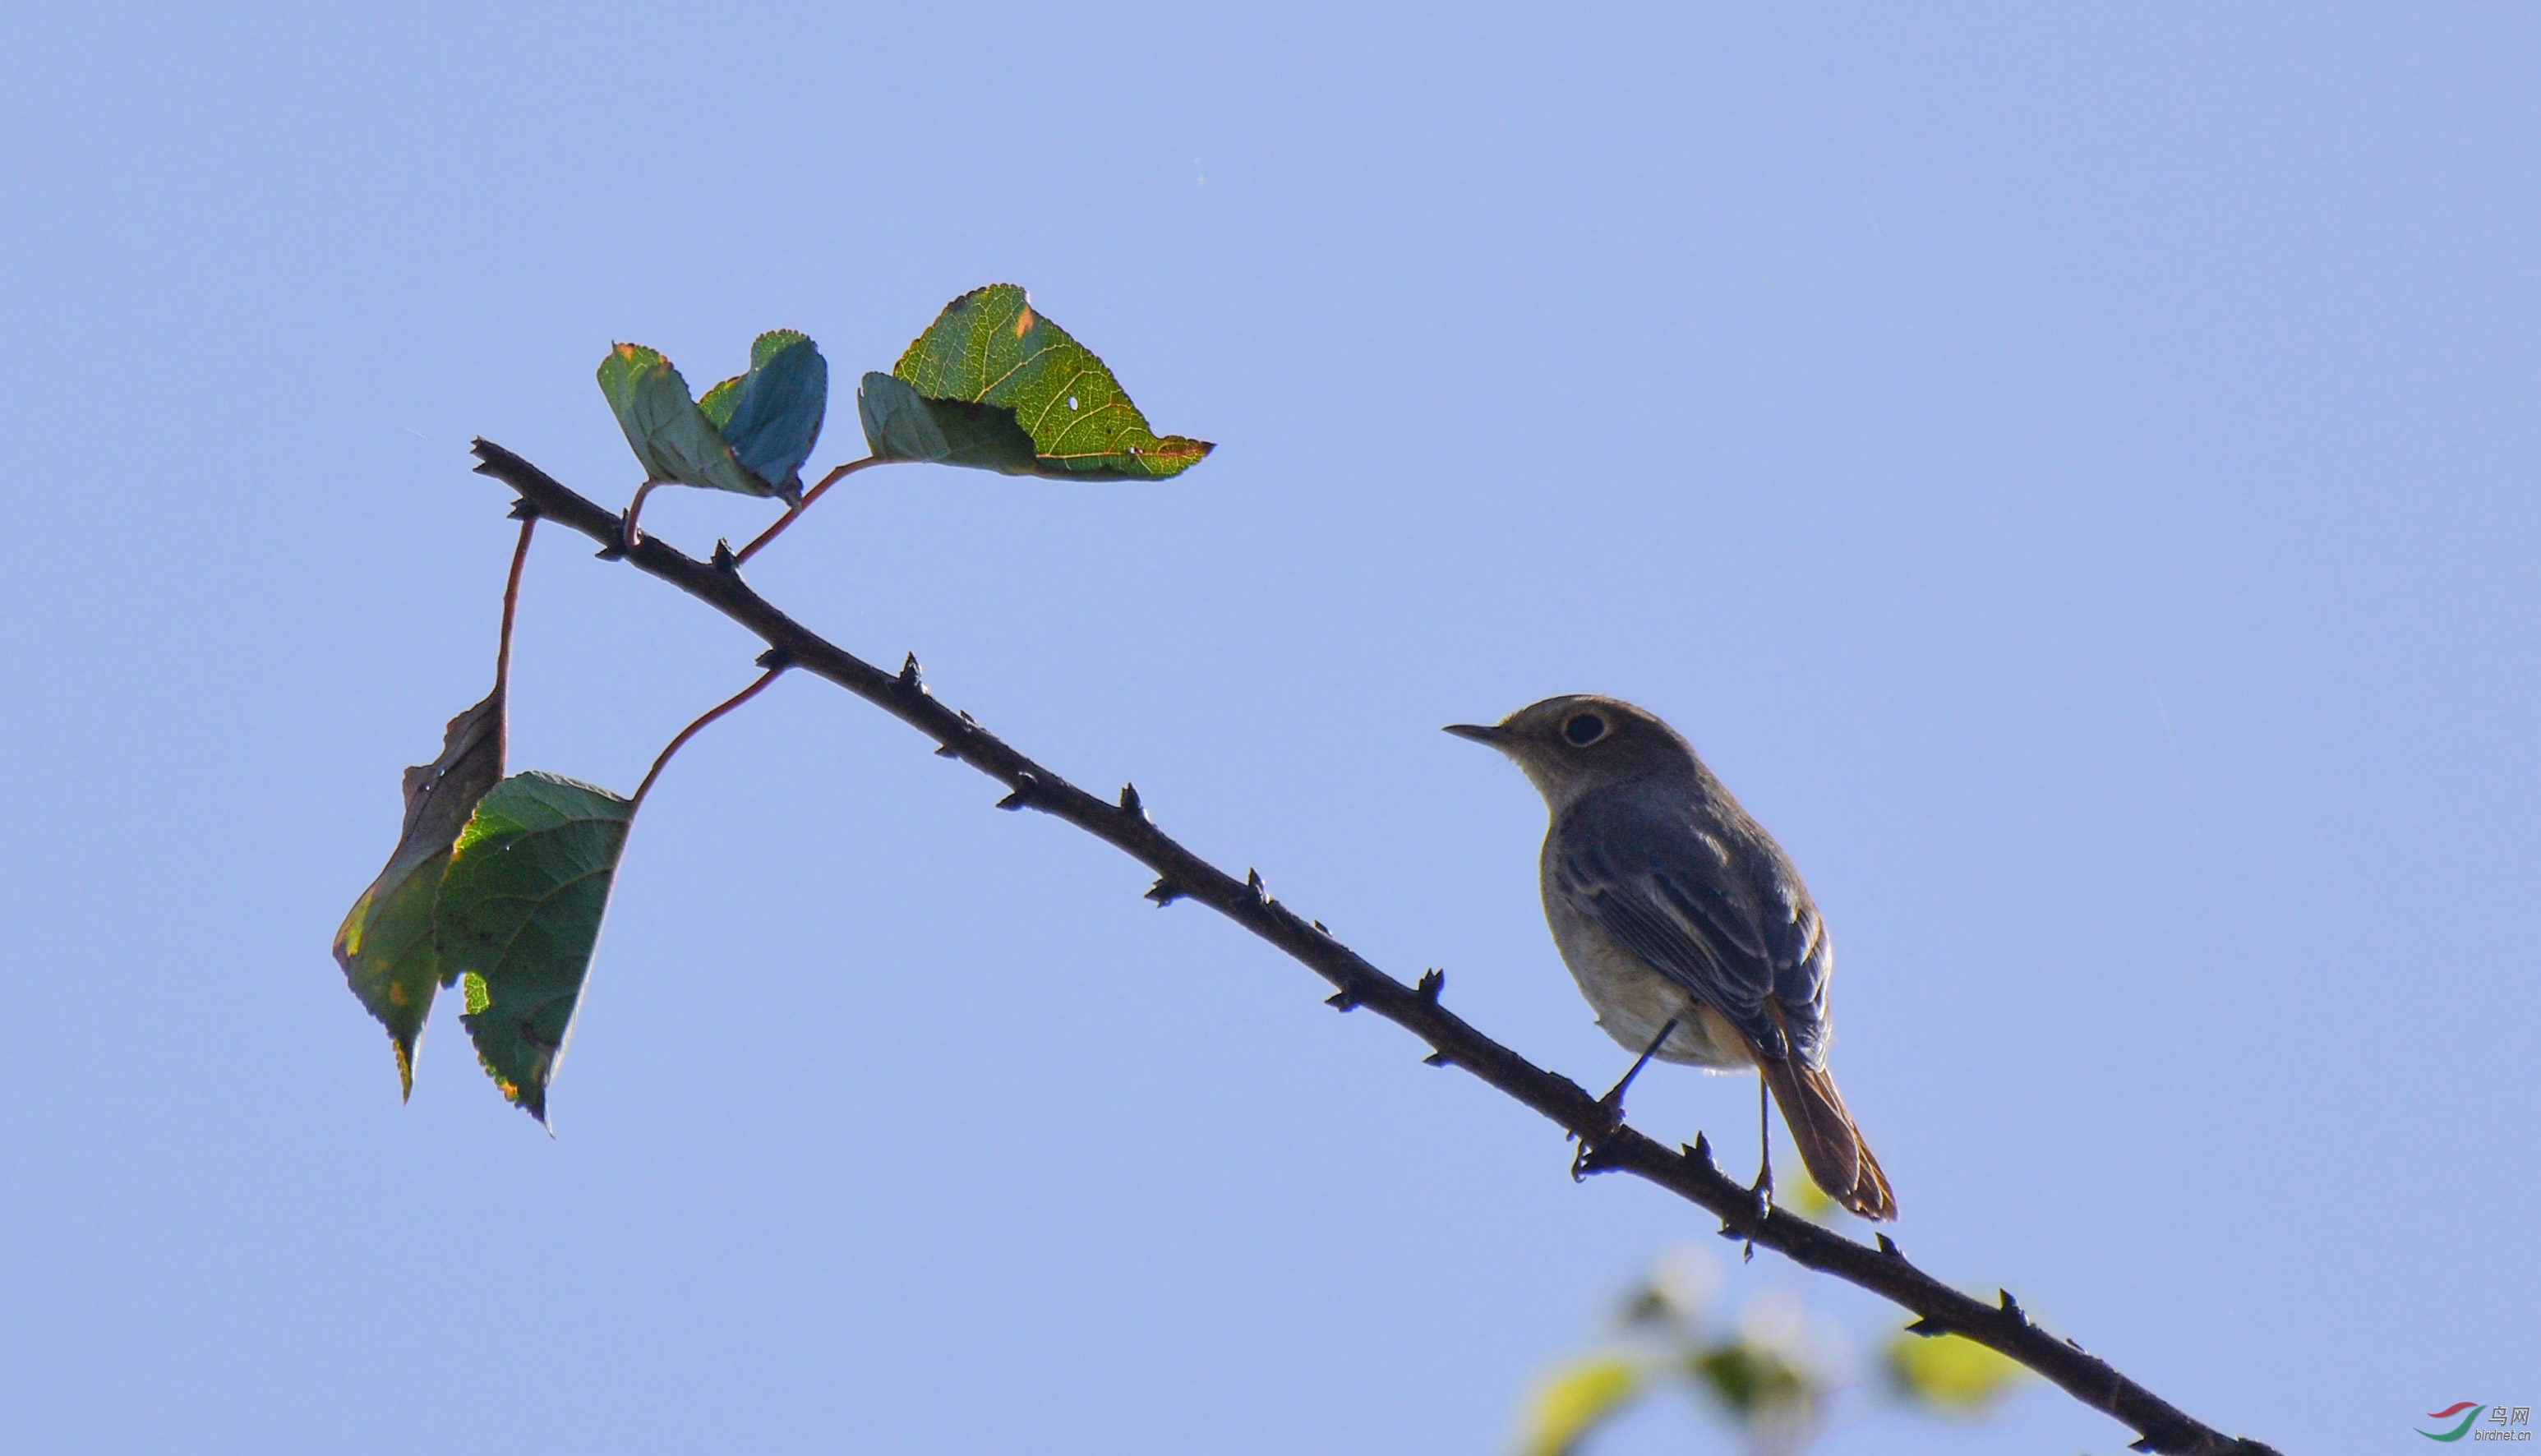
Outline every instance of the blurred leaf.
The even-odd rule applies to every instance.
[[[483,1065],[506,1096],[544,1124],[546,1089],[567,1043],[632,813],[632,803],[603,788],[533,770],[505,779],[484,795],[458,840],[432,916],[444,984],[463,980],[468,1003],[464,1020]]]
[[[2029,1373],[2019,1364],[1989,1347],[1951,1334],[1927,1338],[1902,1332],[1888,1345],[1886,1360],[1892,1386],[1905,1398],[1944,1414],[1963,1417],[1982,1413]]]
[[[888,374],[865,373],[859,393],[859,415],[872,455],[889,460],[925,462],[991,470],[1008,474],[1034,474],[1039,468],[1031,438],[1016,424],[1013,409],[953,400],[928,400],[907,383]]]
[[[1806,1415],[1814,1407],[1818,1394],[1813,1376],[1783,1352],[1741,1338],[1695,1356],[1691,1366],[1703,1386],[1741,1421],[1752,1425],[1764,1420]]]
[[[700,407],[722,432],[739,464],[788,501],[800,496],[800,470],[817,442],[825,415],[829,387],[828,364],[809,337],[795,330],[770,330],[754,341],[750,372],[717,386]]]
[[[382,872],[354,904],[335,936],[334,954],[357,999],[389,1030],[404,1094],[410,1094],[414,1052],[440,981],[432,931],[433,906],[455,841],[481,799],[501,776],[505,705],[500,688],[448,723],[442,753],[432,764],[408,767],[403,774],[404,815],[398,845]]]
[[[1636,1287],[1625,1300],[1619,1316],[1620,1323],[1627,1327],[1641,1326],[1679,1327],[1685,1322],[1684,1313],[1656,1282],[1644,1282]]]
[[[1819,1187],[1813,1178],[1790,1179],[1790,1190],[1786,1195],[1778,1189],[1777,1194],[1779,1199],[1802,1216],[1816,1222],[1824,1222],[1838,1206],[1832,1197]]]
[[[1101,359],[1031,308],[1025,290],[1014,284],[994,284],[957,297],[908,349],[891,372],[928,401],[958,400],[1003,408],[1032,443],[1033,461],[1021,468],[1006,451],[984,449],[989,426],[975,422],[967,428],[990,461],[981,468],[1053,476],[1107,479],[1163,478],[1177,474],[1211,452],[1212,444],[1178,436],[1157,437]],[[951,455],[888,454],[909,437],[876,432],[871,406],[865,413],[869,445],[888,459],[926,459],[972,465]],[[937,414],[934,423],[950,439],[957,433]]]
[[[1640,1394],[1643,1379],[1637,1365],[1623,1356],[1594,1356],[1558,1368],[1539,1386],[1525,1414],[1520,1449],[1524,1456],[1566,1456],[1591,1429],[1618,1413]]]
[[[1709,1304],[1724,1277],[1718,1261],[1706,1251],[1690,1244],[1679,1244],[1664,1254],[1652,1271],[1646,1287],[1648,1296],[1665,1305],[1680,1323],[1690,1328]]]
[[[798,468],[817,433],[826,399],[826,365],[800,334],[791,334],[809,353],[793,355],[791,345],[781,345],[748,374],[724,382],[709,394],[712,413],[691,400],[685,378],[660,352],[637,344],[617,343],[599,368],[597,380],[647,478],[794,501],[800,497]],[[745,467],[720,427],[722,421],[748,426],[759,463],[786,473],[783,478],[767,479]],[[779,355],[791,355],[781,369],[775,366]]]

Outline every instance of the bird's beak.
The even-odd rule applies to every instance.
[[[1501,747],[1509,735],[1500,727],[1467,724],[1451,724],[1444,727],[1445,732],[1495,748]]]

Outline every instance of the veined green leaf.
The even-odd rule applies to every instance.
[[[1019,285],[997,284],[972,291],[951,302],[895,365],[892,374],[927,402],[954,400],[1005,409],[1033,447],[1031,473],[1050,476],[1106,479],[1162,478],[1180,473],[1214,449],[1207,441],[1155,434],[1103,362],[1054,324],[1037,314]],[[990,445],[984,415],[956,427],[940,411],[926,410],[938,434],[965,440],[963,447],[942,455],[924,454],[911,445],[924,442],[912,422],[899,434],[876,426],[911,418],[904,401],[884,397],[879,409],[869,375],[863,413],[870,447],[885,458],[938,460],[1015,473],[1010,446]]]
[[[406,768],[403,778],[404,815],[399,842],[385,868],[353,906],[334,938],[334,954],[357,999],[389,1030],[404,1094],[410,1094],[414,1052],[440,981],[432,931],[433,907],[454,843],[484,794],[501,778],[505,706],[500,688],[448,723],[443,751],[434,763]]]
[[[487,1071],[508,1098],[544,1124],[546,1092],[568,1041],[634,807],[631,802],[598,786],[533,770],[508,777],[484,794],[458,839],[432,916],[443,985],[464,980],[468,1004],[463,1019]]]

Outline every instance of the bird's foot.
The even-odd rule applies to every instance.
[[[1752,1207],[1752,1219],[1748,1236],[1745,1241],[1743,1262],[1752,1262],[1754,1255],[1754,1233],[1763,1227],[1773,1211],[1774,1183],[1769,1162],[1761,1168],[1757,1179],[1749,1191]]]
[[[1620,1083],[1597,1100],[1597,1106],[1604,1115],[1609,1129],[1620,1128],[1626,1120],[1625,1085]]]

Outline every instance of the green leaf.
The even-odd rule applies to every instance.
[[[603,360],[596,378],[648,480],[677,482],[756,496],[786,495],[785,491],[745,470],[713,420],[691,400],[685,379],[666,357],[649,347],[621,342]],[[735,384],[731,399],[737,404],[741,386]]]
[[[600,787],[533,770],[505,779],[484,795],[458,840],[432,915],[443,984],[464,980],[467,999],[466,1025],[486,1070],[508,1098],[544,1124],[546,1090],[567,1044],[633,810],[631,802]]]
[[[956,400],[1001,407],[1033,444],[1033,474],[1103,479],[1165,478],[1179,473],[1210,453],[1212,444],[1180,436],[1157,436],[1101,360],[1030,306],[1025,290],[1014,284],[994,284],[954,299],[905,353],[891,372],[928,401]],[[875,432],[875,414],[866,410],[868,441],[878,455],[899,441]],[[973,464],[947,456],[909,454],[885,457]],[[1001,456],[986,468],[1015,473]]]
[[[500,688],[448,723],[442,753],[432,764],[408,767],[403,774],[404,815],[399,842],[383,871],[354,904],[335,935],[333,952],[356,997],[389,1031],[404,1095],[410,1095],[414,1052],[440,981],[432,932],[433,906],[455,841],[482,798],[501,776],[505,707]]]
[[[1567,1456],[1594,1427],[1620,1412],[1641,1393],[1643,1381],[1639,1366],[1621,1355],[1591,1356],[1556,1369],[1537,1389],[1522,1419],[1520,1449],[1524,1456]]]
[[[809,337],[795,330],[770,330],[755,340],[750,372],[717,386],[700,407],[724,434],[739,465],[791,502],[801,490],[800,469],[813,450],[823,425],[829,389],[828,364]]]
[[[859,392],[859,411],[871,454],[886,460],[926,462],[984,469],[1010,474],[1034,474],[1041,472],[1031,437],[1022,431],[1011,408],[953,400],[929,400],[895,376],[870,372],[864,375]]]
[[[1993,1349],[1958,1336],[1945,1334],[1928,1338],[1901,1332],[1885,1350],[1891,1386],[1903,1397],[1942,1414],[1965,1417],[1983,1413],[2029,1373],[2023,1366]]]

